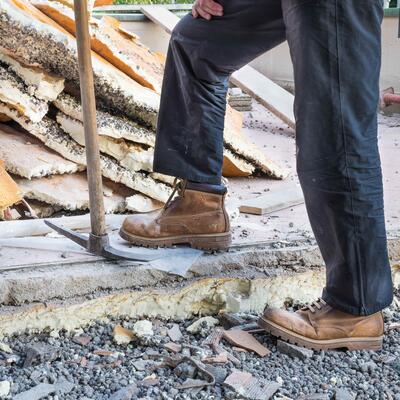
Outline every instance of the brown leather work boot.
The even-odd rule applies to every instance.
[[[368,349],[369,350],[379,350],[382,346],[384,327],[383,317],[381,312],[376,313],[368,316],[356,316],[339,311],[334,309],[326,303],[323,299],[320,299],[294,313],[275,308],[266,308],[263,313],[258,322],[259,326],[263,328],[268,332],[275,336],[294,344],[316,350],[324,350],[340,348],[346,348],[350,350]]]
[[[206,187],[207,185],[188,183],[182,181],[176,184],[172,194],[163,209],[147,213],[137,214],[126,218],[120,230],[120,237],[136,245],[151,247],[168,247],[178,244],[188,244],[192,247],[207,250],[216,250],[225,249],[230,246],[231,239],[229,218],[225,209],[224,200],[226,192],[226,187],[216,193],[198,190],[196,189]],[[179,196],[172,198],[177,191]]]

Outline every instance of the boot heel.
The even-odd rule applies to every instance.
[[[230,233],[228,233],[215,236],[211,235],[207,236],[200,236],[192,238],[189,241],[191,247],[203,250],[225,250],[229,248],[232,242]]]
[[[362,340],[346,343],[346,347],[349,351],[360,350],[370,350],[377,351],[382,349],[383,342],[383,338],[378,338],[380,339],[366,340]]]

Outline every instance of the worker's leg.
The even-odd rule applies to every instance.
[[[154,161],[154,171],[194,181],[215,184],[220,184],[223,156],[223,134],[226,98],[229,75],[256,57],[285,40],[285,31],[282,17],[281,0],[224,0],[220,1],[224,8],[224,17],[214,17],[210,22],[200,18],[194,19],[190,14],[183,18],[172,33],[166,64],[159,116]]]
[[[383,13],[381,0],[332,0],[328,1],[306,0],[283,0],[282,4],[288,39],[294,66],[296,91],[295,110],[297,125],[297,166],[310,220],[327,268],[327,281],[323,299],[331,306],[339,310],[356,315],[369,315],[385,308],[392,302],[392,288],[391,273],[388,259],[384,215],[381,167],[377,141],[377,113],[381,51],[381,35],[380,26]]]

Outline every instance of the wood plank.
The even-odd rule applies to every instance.
[[[240,212],[250,214],[261,215],[281,210],[304,203],[304,198],[300,187],[295,186],[284,190],[272,191],[266,194],[253,199],[243,200],[239,208]]]
[[[293,108],[294,100],[294,96],[289,92],[279,86],[249,65],[246,65],[239,70],[233,73],[231,77],[231,82],[253,97],[269,110],[275,115],[286,123],[291,127],[295,128],[295,121]],[[164,7],[155,5],[141,7],[141,11],[151,20],[162,27],[167,33],[171,33],[175,26],[179,22],[180,18]]]
[[[171,34],[176,24],[179,22],[180,18],[176,15],[163,6],[157,5],[150,5],[146,6],[141,6],[140,11],[152,21],[163,28],[167,33]]]
[[[22,237],[41,236],[54,232],[51,228],[46,225],[43,220],[35,220],[4,221],[0,221],[0,239],[5,239]],[[48,219],[52,222],[70,229],[90,229],[90,217],[89,213],[84,215],[63,217]],[[126,215],[106,215],[106,223],[109,229],[114,228],[118,228],[126,217]]]
[[[246,65],[231,75],[231,82],[253,97],[276,116],[293,128],[295,127],[295,120],[293,108],[294,102],[294,97],[291,93],[284,89],[250,66]]]

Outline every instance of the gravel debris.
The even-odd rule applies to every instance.
[[[49,390],[44,400],[110,400],[133,399],[151,400],[222,399],[231,400],[245,398],[235,388],[224,383],[229,376],[236,372],[249,374],[251,382],[263,385],[265,395],[269,384],[277,388],[271,399],[278,400],[310,400],[314,399],[339,400],[357,399],[400,400],[400,333],[398,329],[387,330],[382,351],[317,351],[303,358],[286,354],[288,346],[278,344],[276,339],[264,333],[254,333],[254,338],[271,351],[269,355],[261,357],[254,353],[237,350],[223,338],[216,346],[206,344],[206,339],[218,328],[197,322],[198,330],[194,334],[186,329],[201,319],[181,321],[164,321],[148,319],[145,326],[151,326],[154,335],[143,338],[135,337],[127,344],[117,344],[114,340],[114,328],[119,325],[133,332],[138,321],[122,317],[94,323],[74,332],[59,331],[57,336],[48,332],[37,334],[24,333],[3,338],[2,343],[6,345],[0,351],[0,388],[11,391],[5,398],[34,400],[35,396],[26,397],[26,392],[32,390]],[[400,322],[399,302],[395,302],[388,312],[384,313],[386,325]],[[170,330],[176,331],[178,326],[181,336],[179,343],[182,347],[177,353],[171,352]],[[255,315],[241,313],[234,316],[248,323],[254,322]],[[181,386],[192,386],[196,382],[200,387],[185,389]],[[201,387],[200,381],[208,383]],[[86,338],[83,342],[76,337]],[[62,384],[70,386],[61,389]]]

